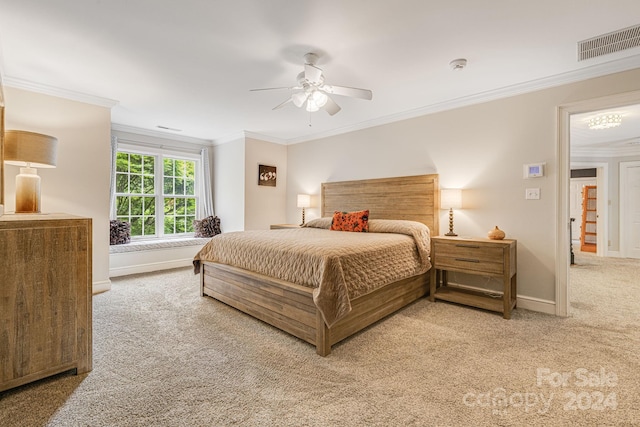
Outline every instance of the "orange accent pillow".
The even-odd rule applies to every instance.
[[[368,224],[369,210],[362,210],[364,211],[348,212],[343,212],[335,211],[333,217],[330,230],[356,232],[368,232],[369,229]]]

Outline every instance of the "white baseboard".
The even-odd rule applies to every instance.
[[[107,281],[95,282],[92,285],[92,294],[96,294],[108,291],[111,289],[111,281],[109,280],[105,280]]]
[[[145,273],[175,268],[192,266],[193,258],[188,258],[184,259],[174,260],[169,261],[148,263],[122,267],[114,267],[109,270],[110,277],[115,277],[133,274]]]
[[[533,311],[540,312],[553,315],[556,315],[556,305],[554,301],[545,300],[526,296],[517,296],[517,307]]]
[[[609,250],[606,252],[606,256],[609,257],[621,258],[622,257],[620,251],[613,251]]]

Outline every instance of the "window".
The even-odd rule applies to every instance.
[[[131,236],[141,238],[151,237],[174,236],[193,232],[193,222],[196,218],[198,203],[197,189],[198,185],[197,172],[198,160],[163,154],[138,153],[127,150],[118,150],[116,161],[116,183],[115,190],[117,219],[129,222],[131,226]]]
[[[163,163],[163,185],[164,189],[163,193],[164,215],[164,234],[177,234],[194,231],[193,226],[193,221],[195,220],[197,200],[195,196],[195,161],[184,160],[171,158],[164,158]]]

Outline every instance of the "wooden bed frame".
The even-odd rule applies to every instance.
[[[201,274],[201,295],[212,297],[314,345],[318,354],[324,357],[330,353],[332,345],[348,337],[425,295],[429,288],[429,272],[390,284],[352,300],[352,311],[330,328],[326,326],[312,299],[313,289],[230,266],[203,260]],[[370,219],[402,219],[422,222],[430,228],[432,236],[438,235],[439,197],[438,174],[327,183],[322,184],[322,216],[331,216],[335,210],[350,211],[370,209]]]

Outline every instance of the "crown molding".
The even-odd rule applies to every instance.
[[[114,123],[111,126],[112,131],[135,134],[136,135],[140,135],[169,140],[182,142],[199,145],[215,145],[213,141],[172,133],[154,130],[146,129],[125,125]]]
[[[556,75],[526,82],[476,94],[445,101],[363,122],[327,131],[286,140],[286,144],[290,145],[333,136],[400,121],[435,113],[514,96],[603,76],[635,69],[640,67],[640,54],[620,59],[603,63]]]
[[[267,135],[249,131],[242,131],[234,133],[224,136],[225,137],[218,138],[212,141],[212,145],[216,146],[240,140],[244,140],[247,138],[283,145],[287,145],[287,141],[282,139]]]
[[[43,94],[85,103],[108,108],[111,108],[117,105],[119,101],[111,99],[69,90],[42,84],[10,76],[5,76],[3,79],[3,85]]]
[[[227,143],[234,142],[240,140],[244,141],[245,137],[245,131],[242,131],[238,132],[234,132],[233,134],[229,134],[219,138],[217,138],[212,141],[212,145],[215,146],[222,145]]]
[[[266,135],[248,131],[244,131],[244,134],[245,138],[250,138],[259,140],[272,143],[283,145],[287,145],[287,141],[282,139]]]

